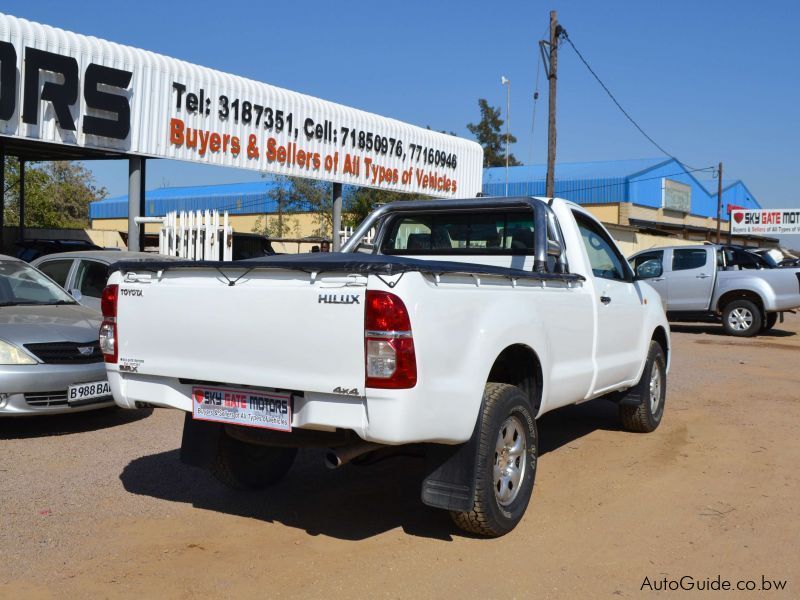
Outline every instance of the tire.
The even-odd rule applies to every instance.
[[[474,481],[475,486],[472,509],[466,512],[451,511],[451,517],[458,527],[468,532],[489,537],[499,537],[509,532],[518,524],[525,512],[533,490],[538,456],[538,438],[535,419],[532,414],[528,397],[517,387],[508,384],[488,383],[485,388],[478,431],[478,449]]]
[[[755,335],[761,330],[762,324],[762,314],[760,309],[751,301],[744,299],[737,299],[727,304],[723,310],[722,319],[723,327],[728,334],[739,337],[750,337]]]
[[[761,328],[761,332],[765,332],[773,328],[777,322],[778,318],[778,313],[767,313],[766,318],[763,323]]]
[[[211,468],[211,473],[221,482],[232,489],[247,490],[262,490],[276,483],[284,477],[291,467],[297,454],[297,449],[250,444],[233,438],[223,432],[220,437],[216,458]]]
[[[619,415],[623,428],[628,431],[642,433],[648,433],[657,429],[662,419],[665,407],[666,385],[666,364],[663,349],[659,343],[651,341],[645,366],[641,377],[638,383],[624,394],[619,405]]]

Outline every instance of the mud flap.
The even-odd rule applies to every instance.
[[[209,468],[216,459],[219,437],[223,429],[223,424],[194,420],[191,413],[186,412],[180,454],[181,462],[188,465],[205,468]]]
[[[460,512],[467,512],[473,509],[476,475],[478,444],[477,440],[480,422],[479,418],[470,440],[464,444],[454,445],[432,444],[427,447],[426,458],[426,477],[422,483],[421,498],[422,502],[431,507]]]

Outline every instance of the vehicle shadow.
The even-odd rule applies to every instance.
[[[0,417],[0,439],[20,439],[77,434],[115,427],[131,423],[149,417],[153,411],[152,407],[134,410],[124,410],[113,407],[69,414],[51,415],[36,415],[20,417]]]
[[[124,469],[119,478],[128,492],[174,502],[188,503],[197,508],[269,522],[275,522],[303,530],[312,536],[323,535],[345,540],[362,540],[400,527],[408,535],[448,541],[456,537],[470,537],[455,527],[445,512],[427,507],[420,501],[420,488],[425,475],[425,459],[405,456],[390,458],[375,464],[363,466],[348,465],[336,470],[327,469],[323,463],[324,450],[302,448],[293,467],[284,480],[264,492],[241,492],[229,489],[219,483],[205,470],[189,467],[181,463],[177,449],[134,459]],[[592,402],[545,415],[539,422],[541,456],[547,461],[546,454],[598,429],[618,430],[615,405],[608,402]]]
[[[747,339],[745,338],[736,338],[726,333],[722,325],[710,324],[704,324],[692,325],[671,323],[670,328],[671,332],[679,333],[700,334],[728,337],[736,339]],[[775,327],[767,331],[756,334],[755,338],[776,338],[791,337],[798,334],[792,331],[782,330],[779,322]]]

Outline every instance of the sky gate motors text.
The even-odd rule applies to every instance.
[[[217,406],[229,408],[248,408],[252,410],[265,411],[276,414],[288,414],[288,399],[267,397],[255,394],[221,390],[213,390],[208,389],[195,392],[196,400],[200,403],[213,406]]]

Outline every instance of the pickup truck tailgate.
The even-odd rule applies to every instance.
[[[337,387],[364,393],[364,306],[367,280],[365,276],[328,274],[315,279],[304,273],[257,270],[247,273],[242,269],[226,270],[225,276],[213,269],[178,269],[151,276],[128,276],[119,284],[118,319],[119,371],[138,374],[262,387],[331,393]],[[229,283],[241,276],[233,286]]]

